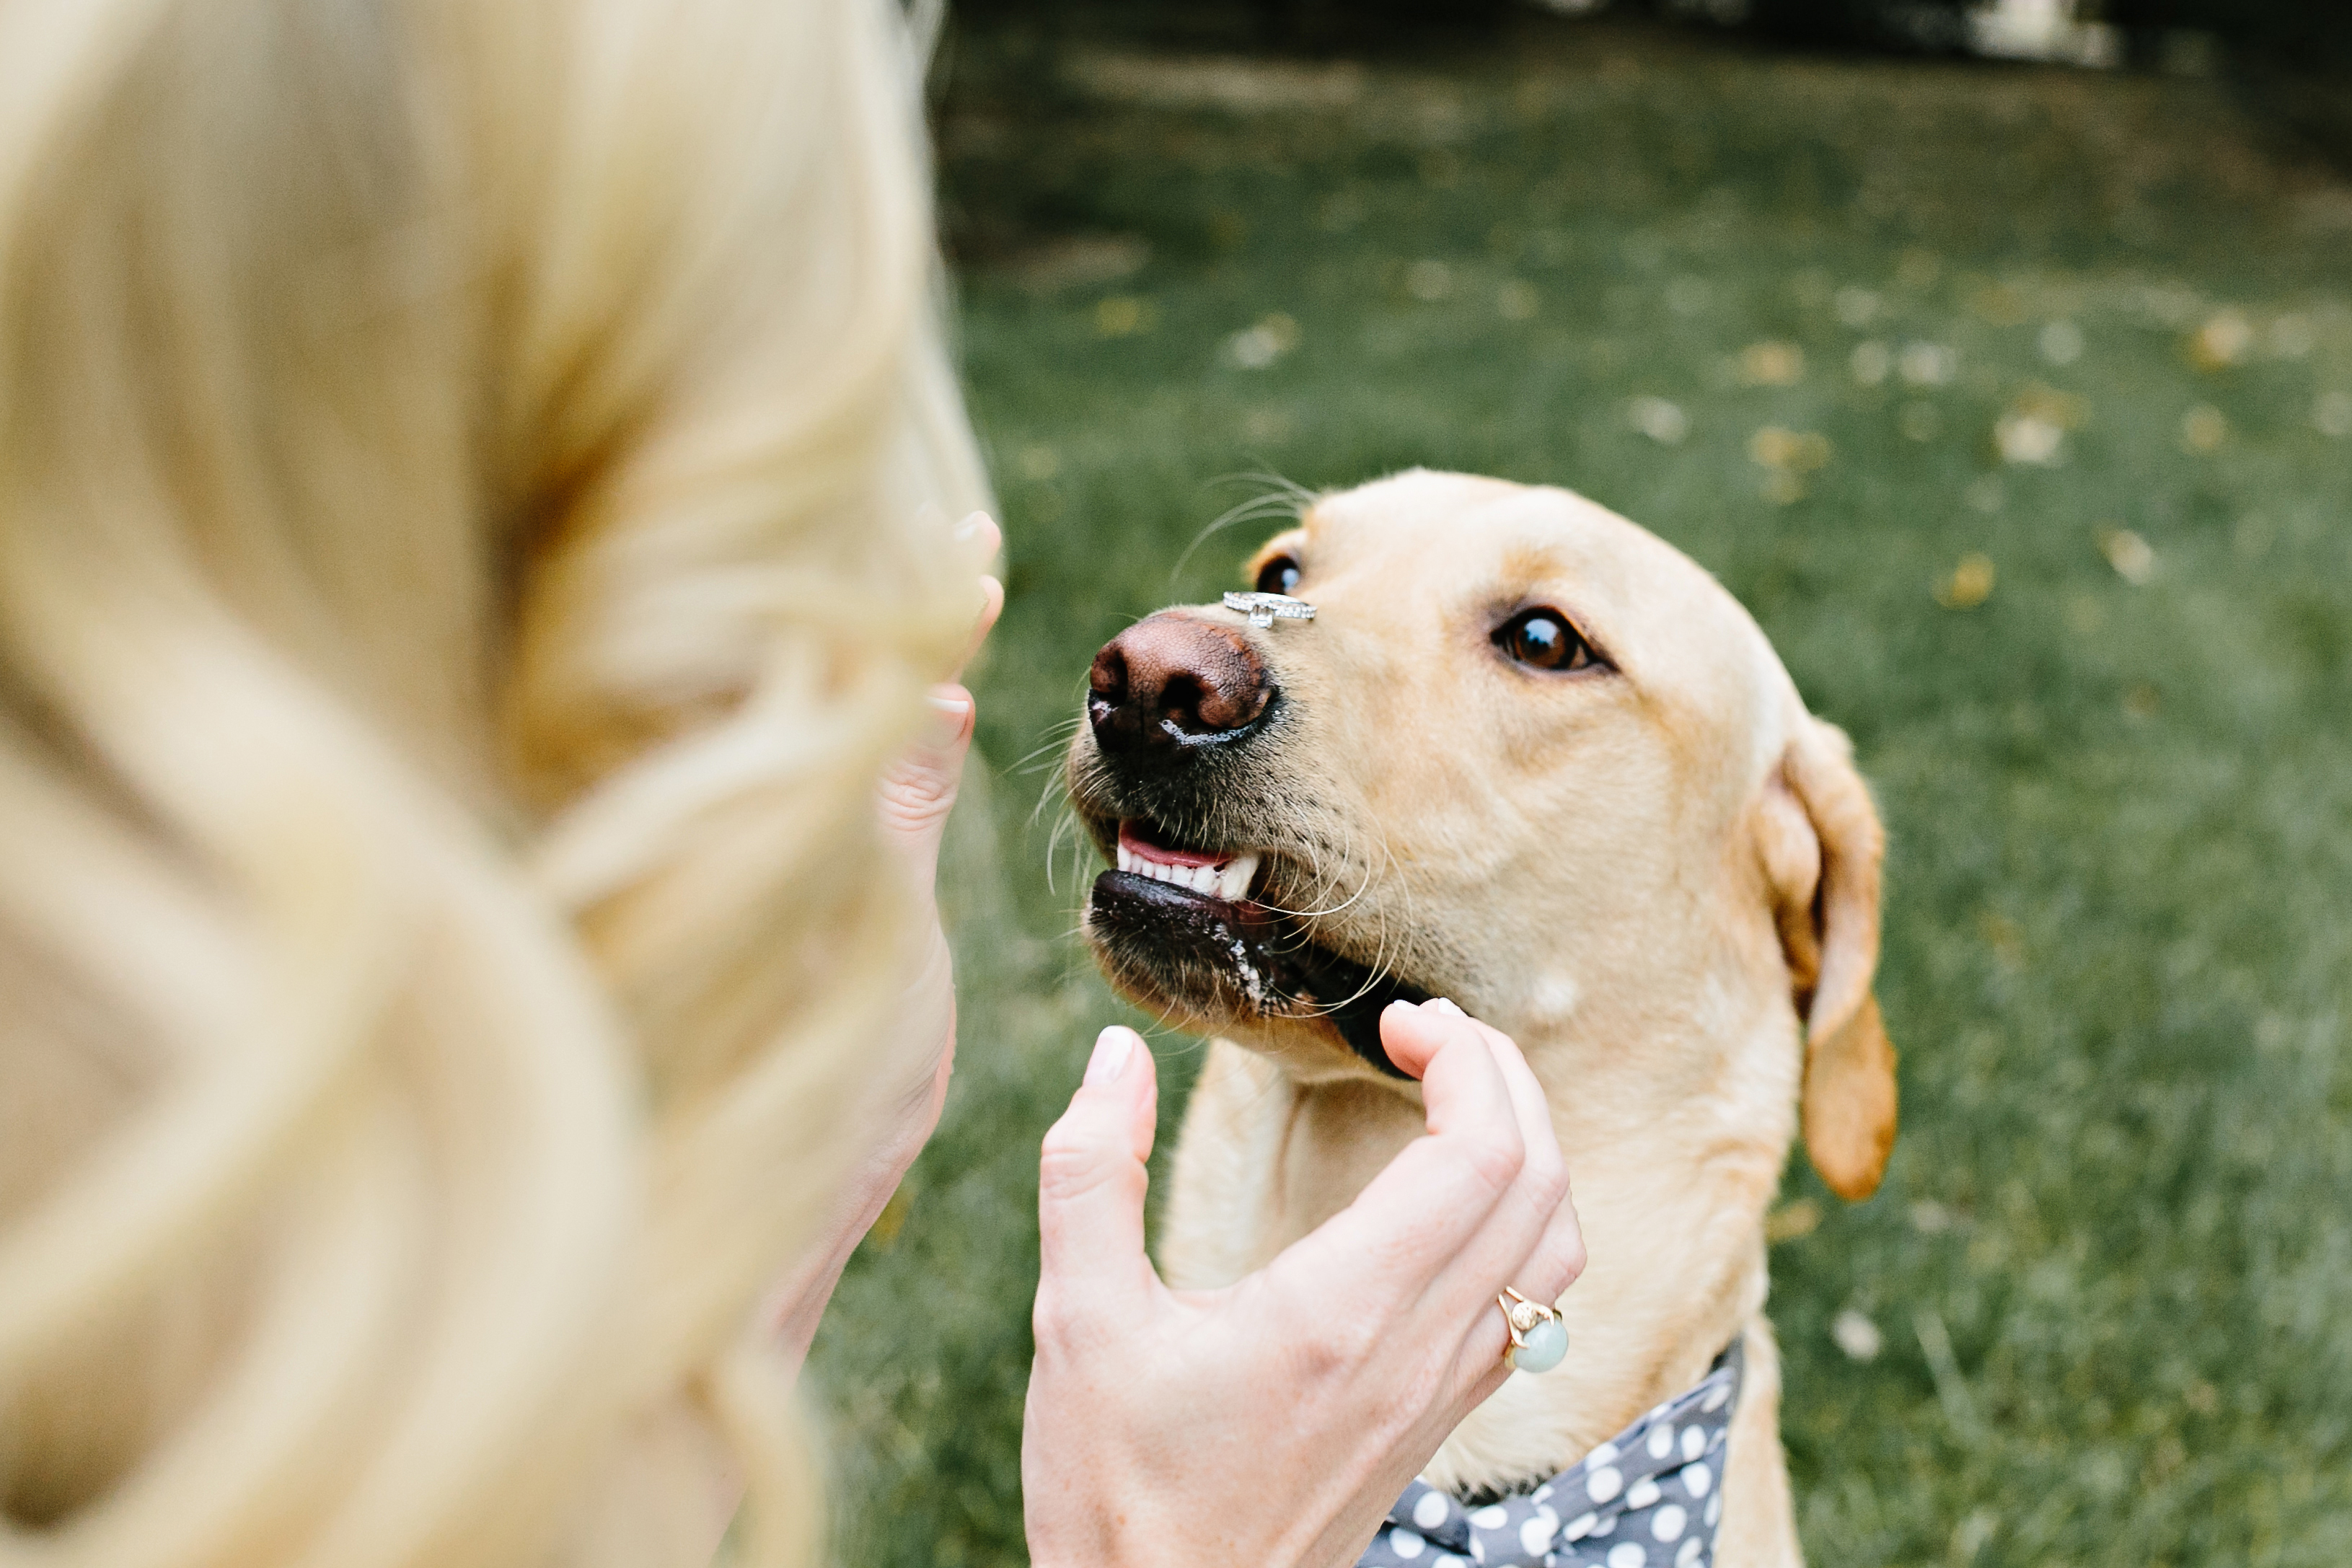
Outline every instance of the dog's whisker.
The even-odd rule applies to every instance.
[[[1287,500],[1301,512],[1320,499],[1320,494],[1271,469],[1259,470],[1226,475],[1210,482],[1213,486],[1222,484],[1255,484],[1269,487],[1260,499],[1269,500],[1278,496]]]
[[[1177,559],[1170,573],[1170,582],[1175,582],[1202,545],[1216,534],[1241,522],[1276,517],[1297,518],[1315,497],[1292,482],[1270,474],[1227,476],[1227,481],[1274,483],[1277,489],[1248,497],[1202,529]]]
[[[1085,874],[1087,864],[1087,854],[1092,846],[1091,838],[1083,829],[1083,826],[1074,809],[1069,815],[1075,831],[1070,836],[1071,872],[1074,889],[1083,887],[1087,881]]]
[[[1059,826],[1057,821],[1054,837],[1049,839],[1044,859],[1044,865],[1050,896],[1059,897],[1058,882],[1055,873],[1058,847]]]
[[[1008,776],[1028,776],[1043,773],[1058,773],[1064,753],[1067,751],[1069,736],[1066,732],[1043,743],[1011,764],[1004,770]]]
[[[1056,787],[1058,781],[1049,780],[1040,789],[1037,799],[1028,817],[1028,826],[1033,829],[1062,795],[1062,792]],[[1057,827],[1055,842],[1058,842],[1059,831]]]

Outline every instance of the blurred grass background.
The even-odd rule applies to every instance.
[[[1034,1153],[1114,1004],[1068,934],[1092,865],[1048,875],[1050,760],[1094,647],[1136,615],[1230,586],[1262,523],[1186,547],[1263,472],[1338,488],[1415,462],[1572,486],[1647,524],[1713,570],[1758,615],[1815,709],[1852,731],[1891,831],[1882,999],[1903,1056],[1904,1129],[1884,1192],[1843,1209],[1798,1163],[1775,1221],[1773,1309],[1789,1360],[1784,1426],[1808,1554],[1815,1564],[2343,1564],[2352,1542],[2352,187],[2210,80],[1765,52],[1687,32],[1526,18],[1488,37],[1365,60],[1214,58],[985,19],[951,34],[939,122],[971,399],[1002,489],[1010,604],[978,685],[983,769],[955,834],[950,878],[965,1000],[958,1079],[944,1128],[855,1265],[818,1343],[814,1380],[834,1436],[843,1560],[861,1566],[1020,1563],[1019,1426],[1035,1264]],[[1171,1129],[1198,1047],[1157,1039]]]

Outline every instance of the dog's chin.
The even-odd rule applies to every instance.
[[[1181,1029],[1267,1036],[1297,1030],[1331,1039],[1390,1078],[1404,1078],[1380,1044],[1379,1016],[1393,1000],[1423,1001],[1429,993],[1315,943],[1298,920],[1245,897],[1232,899],[1132,871],[1103,871],[1094,885],[1086,918],[1087,933],[1108,976],[1118,990]]]

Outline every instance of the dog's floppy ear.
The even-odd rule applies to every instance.
[[[1759,847],[1799,1009],[1807,1026],[1801,1122],[1811,1162],[1830,1189],[1849,1202],[1867,1198],[1879,1184],[1896,1130],[1895,1058],[1871,988],[1878,952],[1883,831],[1864,783],[1852,763],[1850,742],[1836,727],[1807,717],[1766,789],[1759,819]]]

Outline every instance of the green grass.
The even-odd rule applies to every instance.
[[[815,1362],[836,1453],[844,1557],[859,1568],[1020,1563],[1018,1430],[1034,1265],[1034,1153],[1113,1004],[1068,936],[1084,876],[1048,887],[1045,778],[1021,765],[1072,713],[1090,651],[1134,615],[1231,585],[1255,524],[1182,552],[1255,469],[1338,487],[1416,462],[1571,485],[1692,552],[1756,612],[1815,709],[1852,731],[1892,837],[1881,995],[1903,1056],[1904,1131],[1882,1195],[1843,1209],[1799,1165],[1783,1202],[1817,1208],[1819,1226],[1774,1248],[1774,1309],[1789,1357],[1785,1425],[1804,1540],[1815,1564],[2339,1564],[2352,1558],[2352,439],[2322,433],[2321,399],[2352,396],[2352,192],[2200,82],[1756,55],[1672,35],[1568,25],[1347,74],[1190,76],[984,31],[961,36],[942,113],[942,168],[960,251],[970,395],[1003,490],[1011,601],[979,685],[986,778],[959,826],[952,872],[967,1004],[957,1086],[943,1131],[843,1289]],[[2021,406],[2069,425],[2055,467],[2003,462],[1995,425]],[[1826,464],[1779,478],[1750,455],[1763,426],[1826,438]],[[1761,342],[1795,345],[1802,370],[1789,384],[1749,385],[1742,354]],[[1948,384],[1906,384],[1899,359],[1915,342],[1953,351]],[[1670,400],[1688,434],[1664,444],[1633,427],[1633,398]],[[2101,543],[2121,528],[2153,548],[2153,573],[2128,582]],[[1830,1332],[1848,1310],[1875,1323],[1884,1352],[1852,1360]],[[1954,572],[1975,553],[1992,564],[1990,596],[1955,608]],[[1274,79],[1271,110],[1184,102]],[[1162,1037],[1163,1081],[1181,1089],[1196,1051]],[[1260,323],[1276,358],[1245,369],[1233,340]],[[1851,368],[1868,341],[1899,363],[1875,386]]]

